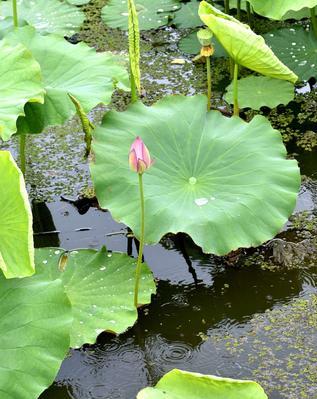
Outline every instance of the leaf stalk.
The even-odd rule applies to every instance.
[[[234,116],[239,116],[239,112],[238,93],[238,78],[239,66],[236,62],[234,65],[234,71],[233,84],[233,88],[234,106]]]

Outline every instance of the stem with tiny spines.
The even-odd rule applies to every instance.
[[[19,137],[19,146],[20,164],[20,168],[24,176],[25,176],[26,168],[26,134],[20,134]]]
[[[207,85],[208,83],[207,96],[208,101],[207,104],[207,110],[209,111],[211,107],[211,71],[211,63],[210,56],[208,56],[206,57],[207,75]]]
[[[233,86],[233,90],[234,108],[234,113],[232,113],[236,116],[239,116],[239,112],[238,93],[238,76],[239,66],[236,62],[234,65],[234,71]]]
[[[144,199],[143,180],[143,176],[140,172],[138,175],[139,179],[140,202],[140,206],[141,214],[140,219],[141,225],[140,244],[138,254],[135,278],[134,301],[134,305],[137,309],[138,303],[138,295],[140,278],[141,272],[143,253],[144,244],[145,226],[145,212]]]
[[[18,28],[18,19],[17,4],[17,0],[13,0],[12,2],[13,14],[13,19],[15,29],[17,26]]]
[[[315,11],[315,7],[314,7],[310,9],[311,20],[311,24],[315,35],[317,38],[317,23]]]

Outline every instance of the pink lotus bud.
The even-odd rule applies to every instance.
[[[129,163],[131,170],[140,174],[143,174],[146,170],[150,168],[153,162],[150,157],[150,155],[149,151],[145,145],[140,137],[138,136],[134,141],[132,145],[131,146],[129,154]]]

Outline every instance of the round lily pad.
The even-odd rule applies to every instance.
[[[0,294],[1,298],[0,307],[0,332],[1,336],[0,353],[0,383],[1,399],[37,399],[42,392],[52,383],[69,348],[69,335],[72,319],[70,304],[65,294],[60,280],[48,282],[35,277],[7,280],[0,275]]]
[[[244,108],[248,107],[258,111],[262,106],[266,106],[270,108],[274,108],[280,104],[287,105],[294,97],[294,85],[287,81],[260,76],[251,76],[238,80],[238,91],[239,107]],[[226,89],[227,92],[224,97],[228,103],[233,104],[233,82]]]
[[[124,254],[118,253],[108,253],[105,248],[100,251],[83,249],[66,254],[62,263],[62,270],[59,269],[59,261],[65,251],[59,248],[45,248],[36,251],[36,268],[38,273],[52,280],[61,279],[66,293],[72,305],[73,321],[71,332],[71,347],[78,347],[86,343],[94,343],[98,335],[105,330],[121,333],[134,324],[137,319],[137,311],[134,306],[134,288],[136,260]],[[139,303],[146,304],[151,301],[151,296],[156,290],[151,271],[146,264],[142,264],[142,273],[140,282]]]
[[[198,14],[199,1],[195,0],[191,0],[190,2],[183,4],[180,10],[179,10],[175,13],[175,17],[173,20],[173,24],[180,28],[192,28],[202,26],[203,24]]]
[[[155,29],[167,24],[174,11],[178,10],[180,8],[180,4],[179,0],[135,0],[135,4],[139,20],[139,24],[140,30],[144,30]],[[127,0],[109,0],[102,10],[102,18],[106,25],[112,28],[118,28],[122,30],[128,30],[128,9]]]
[[[293,0],[281,1],[273,0],[248,0],[253,7],[255,12],[266,17],[277,20],[281,20],[285,14],[289,11],[298,11],[304,8],[304,7],[311,8],[315,7],[317,4],[317,0]]]
[[[18,119],[18,129],[20,133],[40,133],[45,126],[62,124],[68,119],[75,114],[75,107],[69,98],[68,93],[76,97],[81,104],[85,112],[89,112],[94,107],[101,103],[109,104],[116,82],[120,82],[119,87],[128,89],[128,75],[126,69],[117,62],[117,58],[110,53],[105,52],[99,53],[84,43],[71,44],[64,39],[56,35],[47,35],[43,36],[36,32],[34,28],[27,26],[11,33],[7,37],[10,42],[24,44],[31,52],[41,67],[46,94],[44,105],[27,103],[25,110],[26,116]]]
[[[203,374],[174,369],[161,378],[154,388],[145,388],[137,394],[137,399],[164,399],[168,398],[179,399],[268,399],[262,387],[257,383],[253,381],[243,380],[238,380]]]
[[[0,185],[1,189],[0,204],[0,267],[7,278],[22,277],[31,276],[34,272],[34,251],[33,244],[32,215],[27,193],[22,173],[17,166],[10,152],[6,151],[0,151]]]
[[[312,30],[308,31],[301,27],[296,27],[292,28],[284,28],[265,34],[264,37],[267,43],[275,53],[277,53],[282,61],[286,65],[296,73],[301,80],[307,80],[311,77],[317,77],[317,38]]]
[[[143,176],[145,199],[145,235],[147,243],[157,243],[165,233],[185,232],[207,253],[222,255],[241,247],[258,246],[278,233],[294,209],[300,184],[300,175],[296,160],[286,160],[286,152],[281,136],[263,116],[256,116],[249,124],[237,117],[227,118],[217,111],[206,112],[207,100],[205,96],[198,95],[193,97],[169,96],[148,107],[139,102],[130,106],[125,112],[110,111],[105,117],[101,126],[96,129],[94,144],[95,161],[90,167],[99,204],[104,208],[110,210],[115,220],[120,221],[131,227],[136,235],[140,235],[138,176],[130,171],[127,159],[130,146],[136,136],[140,136],[148,148],[155,163]]]
[[[44,102],[44,90],[40,67],[29,51],[22,44],[11,45],[5,40],[0,41],[0,56],[2,60],[0,64],[0,90],[1,94],[0,99],[0,138],[7,141],[17,130],[16,123],[19,115],[24,115],[24,106],[28,101],[42,103]]]
[[[179,42],[179,49],[183,52],[189,54],[195,55],[199,54],[201,49],[201,45],[197,37],[197,32],[193,32],[188,35],[182,38]],[[212,41],[215,50],[213,55],[211,56],[216,58],[219,57],[227,57],[228,55],[217,39],[213,36]]]
[[[70,36],[78,31],[84,20],[84,13],[75,6],[58,0],[17,0],[18,10],[18,15],[19,19],[27,21],[27,23],[34,26],[40,33],[55,33],[63,36],[66,35]],[[1,2],[1,16],[12,16],[12,0]]]

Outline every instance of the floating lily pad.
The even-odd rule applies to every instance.
[[[193,32],[188,35],[182,38],[179,42],[179,49],[183,52],[189,54],[195,55],[199,54],[201,49],[201,45],[197,37],[197,32]],[[217,39],[213,36],[212,40],[214,47],[215,51],[212,57],[227,57],[228,55]]]
[[[216,376],[206,375],[174,369],[161,378],[154,388],[146,388],[139,392],[136,399],[162,399],[166,398],[181,399],[268,399],[262,387],[255,382],[244,380],[236,380],[228,378],[223,378]]]
[[[17,131],[16,124],[19,115],[24,115],[24,106],[28,101],[42,103],[44,102],[44,90],[40,67],[31,54],[25,47],[19,44],[13,46],[5,40],[0,41],[0,56],[2,61],[0,64],[0,90],[1,94],[0,101],[0,139],[7,140]]]
[[[244,108],[249,107],[255,110],[259,110],[262,106],[266,106],[270,108],[274,108],[280,104],[287,105],[294,97],[294,85],[291,83],[286,81],[260,76],[250,76],[245,78],[238,80],[238,91],[239,107]],[[227,93],[224,97],[228,103],[233,104],[233,82],[226,89]]]
[[[117,62],[117,58],[110,53],[98,53],[83,42],[73,45],[57,35],[49,35],[43,36],[37,33],[34,28],[27,26],[9,34],[7,39],[11,42],[24,44],[31,52],[41,67],[46,94],[44,105],[28,103],[25,109],[26,116],[18,119],[18,129],[20,133],[40,133],[45,126],[62,124],[68,119],[75,114],[75,108],[68,95],[69,92],[79,100],[85,112],[89,111],[100,103],[108,104],[111,100],[111,96],[115,88],[115,82],[121,82],[117,85],[128,90],[128,74],[124,67]]]
[[[64,271],[60,271],[58,267],[60,257],[65,251],[58,248],[48,248],[36,250],[36,266],[38,273],[45,275],[49,279],[61,279],[66,293],[72,305],[74,319],[71,331],[71,347],[78,347],[86,343],[94,343],[98,334],[106,330],[117,333],[121,333],[134,324],[137,319],[137,311],[134,306],[134,285],[136,260],[126,255],[118,253],[109,253],[104,249],[99,252],[94,250],[83,249],[70,252],[64,266]],[[152,274],[147,265],[143,263],[139,295],[139,303],[146,304],[151,301],[151,296],[156,290]]]
[[[67,0],[68,3],[74,5],[78,5],[76,6],[88,4],[91,1],[89,0]]]
[[[280,29],[264,35],[265,40],[272,50],[278,54],[280,59],[299,76],[300,80],[307,80],[311,77],[317,77],[317,39],[313,31],[307,31],[299,26],[295,28],[288,28]]]
[[[269,77],[285,80],[295,83],[298,78],[290,69],[279,60],[273,52],[266,44],[262,36],[256,34],[246,25],[234,18],[220,11],[205,1],[201,1],[199,9],[199,13],[200,17],[213,33],[230,56],[237,64]]]
[[[7,278],[31,276],[34,272],[34,251],[33,244],[32,215],[27,193],[22,173],[18,168],[9,151],[0,151],[0,227],[0,267]]]
[[[289,0],[285,1],[269,0],[248,0],[253,7],[255,12],[266,17],[273,19],[278,20],[282,19],[285,14],[289,11],[298,11],[304,8],[304,7],[311,8],[315,7],[317,4],[317,0]]]
[[[78,31],[84,20],[84,15],[82,11],[75,6],[69,4],[58,0],[17,0],[19,19],[23,19],[29,24],[34,26],[40,33],[55,33],[63,36],[66,35],[70,36]],[[12,0],[10,0],[3,2],[2,0],[0,8],[2,16],[12,16]]]
[[[52,383],[69,348],[69,335],[72,319],[70,304],[65,294],[60,280],[49,282],[41,280],[36,277],[8,280],[0,275],[0,295],[1,299],[0,306],[0,332],[1,336],[0,355],[0,383],[1,399],[37,399],[42,392]]]
[[[299,20],[306,18],[310,18],[311,14],[310,9],[306,7],[298,11],[288,11],[282,18],[282,20],[286,20],[290,19]],[[317,11],[315,8],[315,12]]]
[[[191,0],[190,2],[183,4],[180,10],[179,10],[175,13],[175,17],[173,21],[173,24],[180,28],[191,28],[198,27],[203,25],[203,23],[200,18],[199,19],[198,12],[199,2],[196,0]]]
[[[198,95],[193,97],[169,96],[148,107],[139,102],[131,106],[124,112],[110,111],[105,117],[101,126],[96,129],[94,145],[95,162],[90,166],[98,200],[101,207],[109,209],[115,220],[120,221],[131,227],[138,237],[140,233],[139,216],[139,197],[137,175],[129,170],[127,159],[129,147],[137,135],[141,136],[156,163],[144,175],[146,243],[157,243],[165,233],[186,232],[205,252],[222,255],[241,247],[257,246],[276,235],[287,220],[294,207],[300,183],[300,175],[296,160],[285,160],[286,152],[280,135],[263,116],[256,116],[249,124],[236,117],[227,118],[217,111],[206,112],[207,100],[205,96]]]
[[[178,10],[180,8],[180,4],[179,0],[135,0],[136,9],[138,14],[140,30],[144,30],[155,29],[167,24],[174,11]],[[102,10],[102,18],[106,25],[112,28],[118,28],[124,30],[128,30],[128,9],[127,0],[109,0]]]

